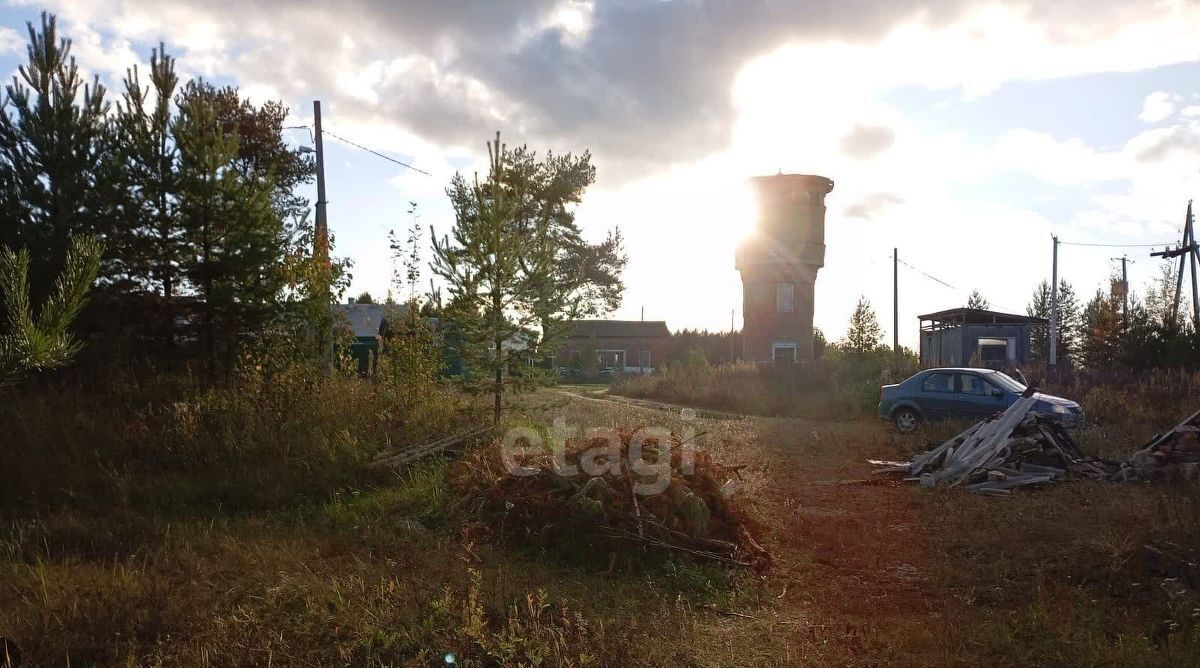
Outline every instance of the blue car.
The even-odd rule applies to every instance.
[[[1005,409],[1016,401],[1026,389],[1025,385],[999,371],[976,368],[939,368],[924,370],[898,384],[882,386],[878,414],[883,419],[893,422],[899,431],[907,433],[915,430],[924,422],[948,418],[965,418],[978,420]],[[1053,419],[1066,428],[1073,428],[1082,424],[1085,415],[1077,402],[1038,392],[1034,410]]]

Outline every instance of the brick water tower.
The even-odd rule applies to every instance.
[[[735,261],[743,282],[743,358],[749,361],[786,363],[813,358],[813,315],[815,278],[824,261],[825,196],[833,189],[833,181],[821,175],[778,174],[751,178],[759,210],[755,231],[737,249]]]

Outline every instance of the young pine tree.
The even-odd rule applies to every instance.
[[[982,294],[978,289],[974,289],[969,296],[966,307],[969,309],[986,310],[990,308],[990,302]]]
[[[104,227],[97,215],[103,208],[103,194],[109,185],[100,182],[98,169],[108,109],[98,77],[86,85],[71,55],[71,41],[58,36],[56,18],[43,12],[39,29],[28,23],[27,61],[18,67],[18,75],[5,88],[7,113],[0,113],[0,243],[12,249],[27,248],[30,254],[29,283],[34,299],[44,298],[52,289],[56,278],[64,267],[72,235],[92,233]]]
[[[872,308],[869,301],[861,295],[851,316],[844,346],[845,350],[856,353],[869,353],[875,351],[882,342],[884,333]]]
[[[29,372],[55,368],[65,365],[78,352],[80,345],[69,332],[69,328],[84,303],[96,277],[103,250],[101,243],[93,237],[73,237],[63,271],[57,279],[53,291],[36,315],[32,312],[28,281],[28,273],[31,262],[29,250],[16,251],[0,246],[0,300],[6,305],[7,321],[6,333],[0,335],[0,387],[17,383]]]

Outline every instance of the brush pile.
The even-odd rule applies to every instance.
[[[1013,488],[1046,483],[1064,478],[1070,473],[1096,479],[1107,479],[1115,468],[1113,464],[1084,456],[1067,431],[1050,418],[1033,410],[1036,400],[1031,389],[1006,410],[980,422],[934,449],[916,456],[909,462],[885,462],[872,460],[872,464],[883,465],[880,473],[902,472],[907,474],[906,481],[920,482],[924,486],[946,485],[952,487],[963,485],[972,492],[990,495],[1009,495]]]
[[[611,555],[630,549],[670,552],[764,571],[770,567],[770,555],[757,543],[758,525],[730,493],[739,469],[717,463],[706,451],[692,447],[673,435],[664,442],[637,429],[621,429],[568,443],[556,454],[538,448],[535,454],[508,451],[499,441],[470,454],[451,469],[451,485],[483,520],[502,535],[524,543],[532,541],[546,547]],[[641,456],[631,459],[631,445],[641,441]]]
[[[1114,480],[1139,480],[1174,479],[1200,483],[1200,412],[1196,412],[1164,434],[1157,435],[1120,465],[1109,477]]]

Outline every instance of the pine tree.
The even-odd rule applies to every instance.
[[[1071,284],[1064,279],[1060,279],[1058,295],[1057,352],[1060,363],[1071,363],[1078,360],[1080,356],[1079,350],[1082,326],[1082,317],[1078,298]]]
[[[1043,280],[1034,290],[1030,300],[1026,307],[1027,316],[1049,319],[1051,306],[1051,293],[1049,281]],[[1044,326],[1033,326],[1030,337],[1031,361],[1043,363],[1048,359],[1049,353],[1048,347],[1049,337],[1048,325]]]
[[[447,191],[455,211],[455,224],[448,238],[433,240],[433,272],[445,282],[449,296],[446,314],[455,321],[463,341],[461,351],[471,373],[486,374],[467,386],[493,394],[493,418],[498,423],[506,390],[525,390],[545,380],[545,374],[523,366],[535,343],[538,358],[551,359],[570,322],[584,314],[599,314],[618,303],[622,289],[619,274],[624,262],[618,235],[595,247],[583,241],[569,206],[578,202],[595,177],[587,154],[579,158],[549,155],[542,162],[524,147],[513,149],[500,143],[499,135],[488,146],[490,168],[486,182],[456,176]]]
[[[26,248],[16,252],[6,247],[0,247],[0,299],[5,303],[8,321],[7,333],[0,335],[0,387],[17,383],[29,372],[57,368],[69,362],[79,350],[80,345],[68,330],[85,302],[98,272],[103,246],[95,237],[73,237],[62,274],[56,280],[54,290],[36,315],[32,312],[28,281],[28,274],[31,263],[30,253]]]
[[[119,235],[122,251],[118,258],[129,289],[155,295],[157,305],[151,312],[141,314],[149,321],[141,323],[143,328],[159,337],[164,350],[169,351],[175,346],[177,317],[174,302],[182,287],[181,262],[183,225],[179,215],[179,177],[178,148],[172,135],[173,105],[178,79],[174,70],[174,61],[161,45],[150,54],[150,87],[144,87],[137,66],[127,70],[122,101],[118,102],[115,126],[122,141],[116,152],[122,157],[123,176],[122,183],[129,208],[128,218],[114,233]]]
[[[1098,289],[1095,295],[1084,308],[1082,316],[1082,335],[1080,341],[1080,359],[1086,367],[1095,369],[1112,367],[1116,362],[1121,348],[1122,334],[1122,310],[1123,302],[1119,289],[1112,290],[1120,280],[1114,280],[1107,293],[1102,289]]]
[[[72,236],[103,229],[97,213],[103,210],[103,193],[108,186],[98,181],[98,169],[106,125],[105,89],[95,77],[91,84],[85,84],[70,53],[71,41],[59,38],[55,17],[43,12],[39,29],[28,23],[27,62],[18,67],[18,76],[5,88],[8,113],[0,113],[0,181],[4,194],[0,214],[0,242],[11,248],[26,248],[30,254],[29,283],[35,299],[47,295],[65,263]]]
[[[968,301],[966,306],[968,309],[987,310],[990,308],[990,302],[982,295],[978,289],[974,289],[969,296]]]
[[[276,267],[281,255],[282,224],[272,206],[270,182],[247,181],[236,167],[240,138],[219,121],[213,87],[201,82],[190,82],[179,98],[180,112],[172,130],[180,152],[180,195],[179,208],[184,234],[185,259],[182,268],[201,300],[201,338],[208,377],[214,380],[218,363],[218,340],[226,343],[225,354],[231,357],[240,338],[263,327],[282,288]]]
[[[1176,317],[1175,298],[1178,276],[1177,265],[1173,262],[1160,264],[1160,272],[1151,282],[1146,291],[1146,309],[1151,320],[1156,328],[1171,338],[1185,333],[1191,329],[1190,317]],[[1191,306],[1185,290],[1180,295],[1179,314],[1186,316]]]
[[[1140,299],[1134,294],[1130,294],[1127,323],[1123,322],[1120,350],[1118,356],[1118,363],[1123,366],[1133,368],[1141,368],[1158,367],[1163,365],[1163,345],[1149,312]]]
[[[875,351],[881,344],[884,334],[883,330],[870,303],[864,296],[860,296],[850,320],[844,347],[848,351],[858,353],[867,353]]]
[[[1060,281],[1058,299],[1059,317],[1057,327],[1057,353],[1060,363],[1068,363],[1075,359],[1080,319],[1078,302],[1071,285],[1064,279]],[[1049,320],[1051,313],[1051,294],[1049,281],[1043,280],[1035,289],[1026,308],[1027,315]],[[1031,359],[1036,362],[1047,362],[1049,353],[1049,324],[1035,327],[1031,333]]]

